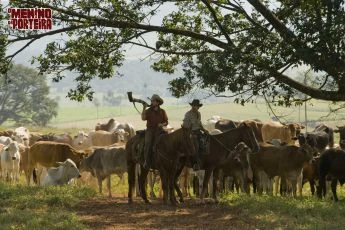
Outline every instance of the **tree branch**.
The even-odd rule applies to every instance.
[[[226,43],[212,37],[202,34],[182,29],[178,29],[159,26],[149,25],[137,23],[132,21],[110,20],[94,16],[86,15],[77,12],[73,12],[46,4],[40,2],[35,0],[31,0],[26,2],[31,5],[36,6],[50,8],[61,13],[71,16],[82,18],[88,21],[92,24],[96,23],[97,25],[122,29],[128,28],[135,29],[139,29],[167,33],[185,36],[205,41],[218,47],[223,49],[227,49],[230,45]]]
[[[338,72],[334,65],[334,60],[330,61],[331,60],[321,60],[315,51],[304,44],[300,42],[293,32],[288,28],[259,0],[247,0],[273,27],[281,36],[288,44],[292,45],[295,49],[300,51],[303,50],[303,53],[308,53],[308,55],[304,55],[298,54],[302,52],[296,52],[297,56],[306,63],[317,67],[325,71],[332,76],[338,76]],[[341,59],[337,59],[338,66],[345,66],[345,64]]]
[[[222,51],[216,51],[211,50],[207,51],[187,52],[167,51],[169,50],[160,50],[150,46],[135,42],[129,41],[128,40],[127,44],[132,44],[138,46],[144,47],[154,51],[154,52],[166,54],[184,55],[195,55],[207,53],[218,53]]]
[[[202,1],[206,6],[210,12],[213,18],[213,19],[217,25],[219,29],[222,33],[223,35],[231,46],[235,46],[234,45],[232,41],[227,32],[222,25],[219,20],[215,11],[211,6],[208,1],[209,0],[202,0]]]
[[[8,41],[9,43],[13,43],[19,41],[27,40],[31,39],[35,39],[36,40],[46,36],[48,36],[60,33],[71,31],[82,28],[87,27],[83,25],[78,25],[80,26],[72,26],[55,30],[54,30],[44,33],[34,35],[30,35],[25,37],[19,37],[15,39],[9,39]]]

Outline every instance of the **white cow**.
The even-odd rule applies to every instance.
[[[58,162],[56,163],[60,165],[57,167],[52,167],[47,170],[47,174],[43,180],[42,184],[43,186],[60,185],[64,185],[69,183],[72,179],[81,177],[80,173],[76,165],[72,160],[68,158],[66,161],[62,162]]]
[[[93,146],[92,145],[92,144],[88,134],[86,132],[82,131],[78,131],[78,133],[74,138],[72,142],[72,147],[78,150],[82,150],[87,149]]]
[[[12,141],[11,143],[3,147],[0,152],[1,164],[2,176],[4,180],[7,178],[10,180],[16,179],[14,180],[19,181],[19,168],[20,160],[21,156],[20,156],[18,143],[16,141]]]
[[[0,136],[0,144],[6,145],[10,144],[13,140],[9,137],[5,136]]]
[[[125,136],[124,137],[124,142],[126,142],[132,137],[136,135],[135,130],[132,124],[128,123],[124,122],[126,123],[121,123],[117,121],[115,121],[114,128],[109,132],[113,132],[117,130],[123,130],[127,133],[129,133]]]
[[[15,129],[13,135],[14,140],[21,144],[25,145],[25,146],[29,147],[29,145],[30,133],[28,129],[24,127],[19,127]]]
[[[213,115],[210,119],[209,118],[205,124],[203,124],[203,125],[206,130],[211,131],[214,129],[215,129],[215,125],[217,121],[221,120],[221,117],[217,115]]]

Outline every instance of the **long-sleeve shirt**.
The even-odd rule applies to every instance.
[[[145,115],[147,122],[146,126],[148,127],[146,128],[157,128],[159,123],[164,123],[168,124],[168,118],[166,113],[164,109],[158,108],[158,110],[156,111],[151,107],[145,110]]]

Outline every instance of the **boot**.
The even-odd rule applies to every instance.
[[[193,170],[196,171],[200,170],[200,163],[198,159],[196,159],[193,165]]]
[[[144,151],[144,156],[145,160],[143,166],[145,169],[149,170],[151,166],[149,157],[150,157],[149,151],[145,152]]]
[[[148,159],[145,159],[143,166],[143,168],[149,170],[151,166],[150,165]]]

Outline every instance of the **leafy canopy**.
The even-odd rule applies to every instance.
[[[8,71],[8,75],[0,77],[0,125],[6,121],[11,120],[20,125],[30,123],[35,125],[44,126],[53,118],[57,116],[57,110],[58,106],[57,102],[49,98],[49,88],[46,81],[46,76],[40,75],[34,70],[21,65],[15,65]]]
[[[70,98],[79,101],[85,98],[91,99],[93,94],[90,84],[90,80],[97,77],[102,79],[114,76],[116,67],[123,63],[126,45],[141,46],[151,50],[159,60],[153,64],[153,70],[171,73],[179,66],[183,67],[184,75],[170,82],[170,88],[174,96],[179,97],[187,94],[197,87],[208,90],[212,94],[219,95],[229,90],[236,96],[236,100],[242,104],[257,96],[266,97],[288,107],[294,101],[300,102],[297,92],[301,92],[313,98],[331,101],[345,101],[345,23],[344,2],[340,0],[241,0],[234,1],[224,0],[203,0],[199,1],[185,0],[168,1],[164,0],[106,0],[102,1],[90,0],[60,0],[48,1],[23,0],[10,2],[11,6],[30,7],[51,7],[54,13],[54,30],[45,32],[5,31],[10,36],[7,45],[24,40],[29,43],[38,40],[42,37],[57,34],[64,34],[70,38],[64,42],[56,41],[48,44],[44,53],[35,59],[39,64],[39,70],[43,73],[54,73],[54,80],[58,81],[62,78],[65,70],[80,72],[76,80],[79,84],[67,94]],[[290,68],[305,66],[317,73],[312,78],[313,85],[307,85],[287,73]],[[144,40],[147,33],[156,33],[158,40],[154,43]],[[165,13],[167,8],[171,9],[164,16],[160,24],[153,24],[152,20],[157,16]]]

